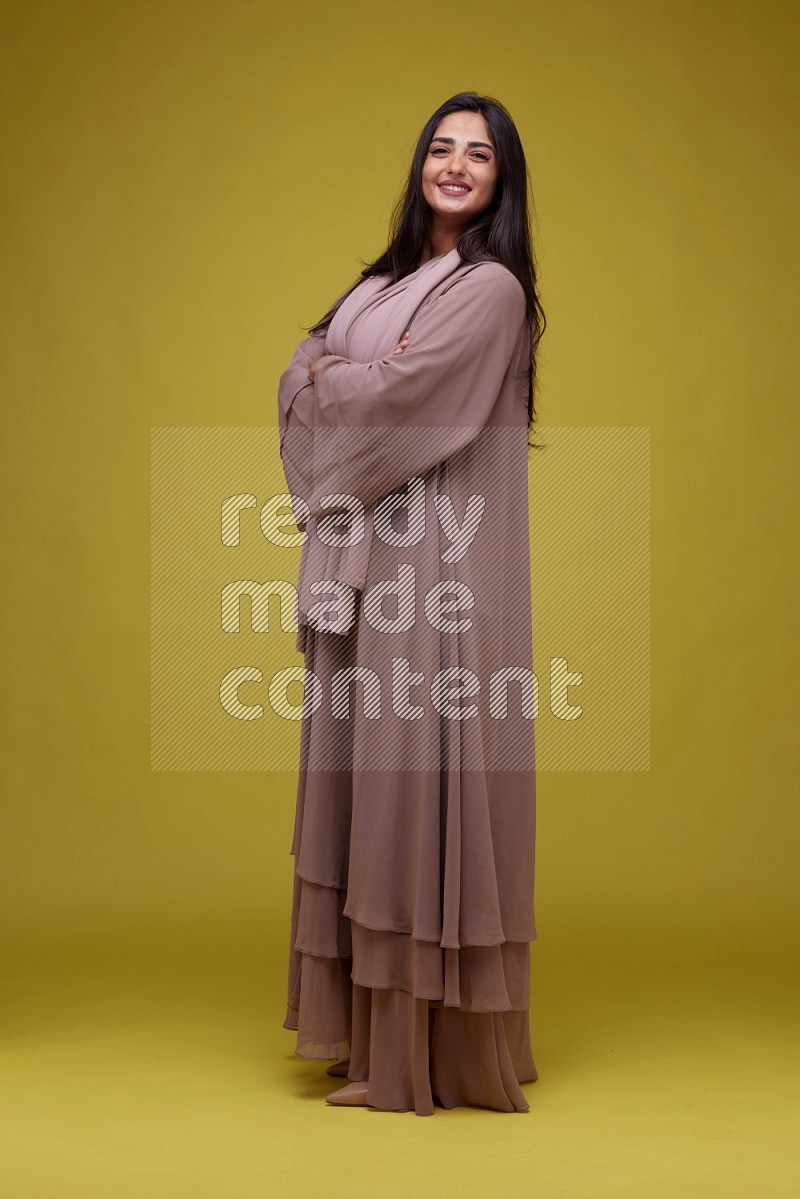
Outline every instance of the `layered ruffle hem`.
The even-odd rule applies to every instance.
[[[528,1111],[529,1105],[519,1084],[537,1080],[530,1035],[530,942],[534,940],[532,878],[513,857],[527,831],[514,816],[527,811],[530,777],[500,774],[492,818],[486,814],[486,779],[479,775],[410,771],[406,774],[307,769],[312,736],[343,736],[341,720],[327,729],[322,708],[302,724],[300,770],[293,841],[294,873],[285,1028],[297,1031],[295,1054],[305,1059],[349,1060],[348,1079],[368,1080],[367,1107],[433,1116],[435,1101],[445,1109],[470,1104],[502,1111]],[[306,665],[325,680],[352,659],[356,634],[345,637],[306,630]]]

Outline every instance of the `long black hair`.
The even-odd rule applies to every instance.
[[[496,261],[506,266],[519,281],[525,292],[531,331],[531,355],[528,396],[528,430],[536,420],[535,396],[537,389],[537,348],[545,329],[546,320],[537,289],[537,267],[532,241],[529,214],[529,175],[523,147],[515,125],[506,108],[497,99],[469,91],[456,94],[443,103],[428,119],[418,138],[405,188],[396,204],[391,217],[389,243],[383,254],[365,267],[353,284],[308,332],[312,334],[325,331],[340,305],[361,280],[376,275],[390,275],[394,283],[417,269],[428,240],[431,223],[431,209],[422,192],[422,170],[433,138],[442,119],[452,113],[465,110],[481,114],[485,120],[496,150],[498,177],[495,194],[488,206],[471,221],[462,233],[456,247],[461,259],[469,263]]]

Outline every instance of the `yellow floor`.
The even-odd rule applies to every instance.
[[[797,1198],[800,1187],[790,1143],[798,1124],[796,989],[786,974],[733,948],[711,965],[695,952],[681,961],[674,944],[661,954],[626,932],[602,952],[566,934],[533,945],[533,1044],[541,1079],[524,1087],[531,1111],[506,1114],[465,1107],[427,1117],[329,1106],[323,1097],[342,1083],[325,1075],[325,1063],[304,1062],[293,1055],[294,1035],[281,1027],[284,1009],[283,929],[233,919],[227,928],[120,927],[92,936],[65,927],[46,933],[22,929],[12,945],[4,997],[2,1060],[2,1193],[12,1199],[156,1199],[247,1199],[251,1197],[532,1196],[548,1199],[576,1196]]]

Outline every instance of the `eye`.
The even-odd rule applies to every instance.
[[[441,153],[447,154],[448,152],[447,148],[443,146],[436,146],[431,148],[431,155],[437,155]],[[473,152],[474,156],[483,161],[489,161],[489,157],[485,152],[479,151]]]

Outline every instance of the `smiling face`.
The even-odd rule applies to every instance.
[[[463,227],[476,215],[485,209],[493,198],[499,174],[494,144],[484,117],[471,111],[459,111],[448,115],[440,121],[431,140],[422,170],[422,190],[425,199],[433,211],[435,221],[445,227]],[[463,186],[449,189],[445,185],[448,180],[454,180]]]

